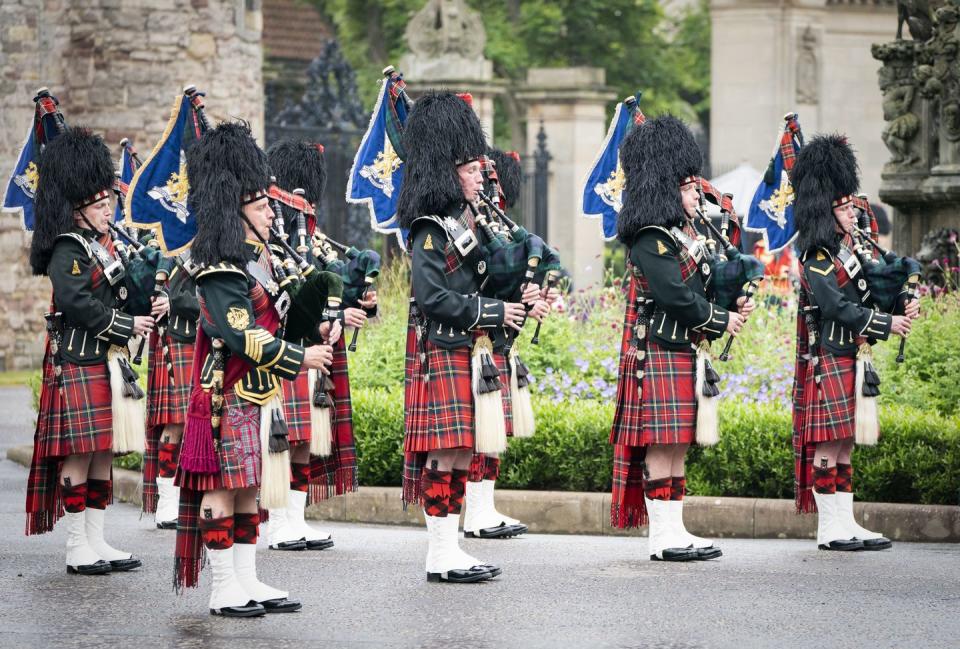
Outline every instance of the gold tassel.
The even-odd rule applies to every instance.
[[[334,407],[328,407],[322,408],[315,405],[313,397],[318,377],[318,371],[310,369],[308,373],[308,380],[310,399],[311,429],[310,434],[310,454],[315,456],[328,457],[332,454],[332,422]]]
[[[112,449],[114,453],[123,454],[136,451],[143,453],[145,448],[145,416],[144,399],[137,399],[124,396],[124,381],[120,365],[121,354],[127,356],[125,347],[111,346],[107,353],[108,370],[111,392],[112,434]]]
[[[260,480],[260,507],[264,509],[278,509],[287,507],[291,476],[290,459],[290,450],[274,453],[270,452],[270,442],[273,412],[283,407],[278,393],[260,408],[261,475]]]
[[[535,433],[535,421],[529,385],[519,387],[517,367],[517,354],[512,348],[509,356],[510,378],[510,387],[512,411],[513,435],[518,438],[532,437]]]
[[[879,437],[879,429],[877,405],[875,396],[867,396],[863,395],[866,365],[872,362],[872,347],[867,343],[863,343],[859,348],[857,354],[855,388],[856,407],[855,412],[855,440],[858,445],[876,445]]]
[[[472,354],[472,389],[474,400],[475,426],[475,448],[478,453],[501,453],[506,450],[506,432],[502,396],[499,388],[493,390],[493,383],[500,384],[496,377],[484,377],[484,369],[496,364],[493,361],[491,340],[486,336],[482,336],[475,341]]]
[[[696,348],[696,371],[695,390],[697,402],[696,442],[702,446],[712,446],[717,444],[719,440],[718,421],[718,396],[705,396],[706,371],[708,361],[711,356],[709,341],[703,340]]]

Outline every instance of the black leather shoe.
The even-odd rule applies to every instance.
[[[302,604],[298,601],[285,598],[279,598],[260,602],[267,613],[286,613],[298,611],[302,608]]]
[[[510,526],[513,528],[513,536],[518,536],[527,533],[529,530],[528,526],[521,524],[515,524]]]
[[[651,560],[658,561],[684,562],[698,559],[698,551],[691,546],[684,548],[669,548],[662,550],[661,554],[664,555],[662,559],[655,554],[650,555]]]
[[[434,583],[440,582],[459,583],[473,583],[490,579],[493,575],[487,570],[478,566],[467,570],[458,569],[440,573],[427,573],[427,581]]]
[[[67,574],[94,575],[109,574],[112,570],[111,563],[104,560],[98,560],[96,563],[77,566],[67,566]]]
[[[142,560],[132,556],[126,559],[112,560],[109,562],[113,572],[122,572],[129,571],[142,566]]]
[[[506,538],[517,535],[513,530],[513,526],[503,525],[493,527],[483,528],[476,531],[464,532],[464,538],[480,538],[485,539],[502,538]]]
[[[327,549],[334,546],[334,542],[332,538],[327,539],[313,540],[308,540],[305,542],[307,550],[322,550]]]
[[[171,521],[167,521],[157,522],[156,525],[157,529],[170,530],[177,530],[177,520],[173,520]]]
[[[722,551],[719,547],[713,546],[705,548],[695,548],[697,552],[696,560],[709,560],[718,558],[722,555]]]
[[[892,546],[892,542],[888,539],[884,537],[875,539],[863,540],[863,549],[872,551],[890,549]]]
[[[825,544],[819,544],[818,548],[821,550],[840,551],[856,551],[863,550],[865,547],[863,541],[853,538],[855,539],[849,539],[835,540]]]
[[[305,539],[299,539],[297,540],[268,545],[270,549],[287,551],[297,551],[306,549],[307,545]]]
[[[210,609],[211,615],[236,618],[257,617],[265,615],[267,610],[260,604],[252,600],[243,606],[229,607],[224,607],[220,609]]]

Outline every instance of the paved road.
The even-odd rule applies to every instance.
[[[285,584],[305,602],[303,612],[242,621],[212,618],[205,610],[209,575],[204,575],[202,588],[177,597],[172,591],[173,533],[158,531],[131,506],[118,505],[108,510],[108,538],[143,557],[145,565],[139,572],[87,578],[66,575],[63,563],[64,530],[29,539],[22,534],[25,469],[7,460],[0,461],[0,647],[33,648],[115,647],[146,649],[155,647],[200,648],[408,647],[505,649],[514,647],[697,648],[798,647],[957,647],[960,631],[960,546],[950,545],[898,544],[889,552],[842,555],[817,552],[808,540],[727,540],[722,544],[727,555],[716,562],[681,565],[654,563],[644,558],[645,539],[604,537],[534,535],[509,541],[466,541],[468,551],[504,567],[504,575],[490,583],[468,586],[426,584],[423,576],[424,530],[331,523],[337,547],[320,553],[280,554],[261,548],[260,561],[269,584]],[[10,424],[10,415],[0,425],[0,447],[28,442],[29,432]],[[0,406],[17,395],[0,389]]]

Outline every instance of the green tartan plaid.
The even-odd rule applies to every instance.
[[[897,305],[897,300],[907,282],[908,277],[913,274],[920,274],[921,270],[920,263],[909,257],[897,257],[892,263],[888,264],[881,259],[877,265],[869,265],[865,269],[874,305],[879,309],[886,312],[893,312]]]
[[[538,236],[520,228],[512,242],[489,245],[485,247],[488,274],[491,284],[497,288],[492,297],[503,300],[513,300],[523,282],[529,259],[535,257],[541,259],[537,268],[537,274],[541,276],[548,271],[562,270],[558,252],[549,246]]]
[[[742,254],[735,259],[718,262],[714,265],[712,287],[715,303],[728,309],[735,309],[735,301],[741,294],[744,285],[750,281],[759,279],[764,276],[764,264],[754,256]]]

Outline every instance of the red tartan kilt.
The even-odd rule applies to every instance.
[[[642,387],[642,397],[638,395],[636,374],[637,364],[635,348],[628,349],[621,359],[616,407],[610,441],[616,445],[647,446],[653,444],[687,444],[695,442],[697,407],[695,390],[696,366],[694,350],[670,350],[648,340]]]
[[[195,474],[183,472],[178,468],[176,479],[176,485],[198,491],[208,491],[218,489],[239,489],[259,486],[261,465],[260,424],[260,407],[237,396],[232,388],[224,394],[224,409],[220,432],[221,442],[218,452],[219,474]]]
[[[311,410],[312,395],[309,389],[309,378],[308,373],[315,370],[303,369],[293,381],[285,380],[281,381],[283,396],[283,413],[289,432],[289,439],[290,443],[309,442],[311,438]]]
[[[856,357],[836,356],[823,349],[820,357],[818,370],[821,377],[820,392],[822,399],[818,398],[812,364],[808,364],[803,390],[804,406],[802,435],[804,444],[809,444],[851,438],[855,436],[855,420],[856,402],[855,393]]]
[[[148,375],[147,427],[169,424],[184,424],[192,385],[192,367],[194,355],[194,345],[190,343],[182,343],[168,337],[170,357],[173,368],[174,383],[170,383],[161,346],[155,332],[150,339],[151,348]]]
[[[420,363],[418,355],[414,353],[412,366],[408,363],[405,385],[405,429],[404,452],[426,452],[442,449],[473,448],[475,426],[473,400],[471,385],[471,352],[470,348],[452,349],[440,348],[426,341],[426,358],[430,381],[425,381],[425,372]]]
[[[499,353],[494,351],[493,355],[495,363],[499,371],[502,385],[501,391],[502,395],[503,408],[505,416],[505,427],[507,436],[512,438],[513,434],[512,407],[512,400],[510,388],[510,374],[509,357],[504,353]]]
[[[347,444],[353,446],[352,403],[350,389],[346,343],[342,335],[340,339],[334,346],[333,362],[330,368],[330,376],[334,386],[334,407],[335,411],[334,428],[334,435],[340,448]]]
[[[62,363],[62,391],[56,385],[53,364],[49,358],[45,358],[35,442],[39,451],[39,457],[64,457],[70,455],[112,450],[112,400],[109,376],[106,362],[85,366]]]

